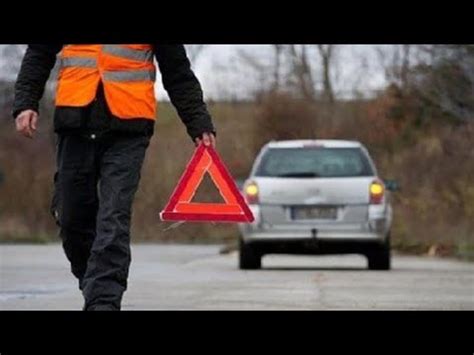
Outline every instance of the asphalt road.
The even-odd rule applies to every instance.
[[[393,271],[366,271],[367,260],[360,256],[266,256],[263,260],[264,269],[259,271],[241,271],[237,269],[237,253],[220,255],[218,246],[165,245],[134,245],[133,250],[129,289],[124,296],[123,310],[190,309],[442,309],[474,309],[474,264],[447,259],[405,256],[395,256],[393,260]],[[59,244],[37,246],[29,245],[0,245],[0,310],[81,310],[82,299]]]

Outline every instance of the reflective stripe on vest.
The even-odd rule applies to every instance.
[[[103,75],[104,80],[109,81],[120,82],[143,81],[149,80],[154,82],[156,78],[156,74],[155,71],[149,70],[133,70],[129,71],[112,71],[104,72]]]
[[[97,61],[95,58],[81,57],[63,57],[60,64],[62,68],[71,67],[79,67],[92,68],[96,68],[97,66]]]
[[[154,88],[154,83],[156,79],[156,68],[154,62],[153,46],[144,44],[132,45],[112,45],[108,44],[100,45],[66,45],[59,60],[61,65],[57,89],[56,106],[75,107],[83,107],[91,103],[96,94],[99,83],[103,82],[106,101],[113,115],[122,119],[128,119],[143,118],[152,120],[156,119],[156,102]]]
[[[128,59],[139,61],[153,62],[153,52],[150,50],[140,50],[128,48],[118,45],[102,45],[102,52],[116,56]]]

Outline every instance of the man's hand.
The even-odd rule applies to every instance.
[[[15,119],[17,132],[29,138],[33,138],[33,136],[37,129],[38,113],[32,110],[25,110],[20,113]]]
[[[200,139],[199,137],[195,139],[195,145],[198,146],[201,142],[206,146],[212,146],[214,149],[216,145],[216,139],[213,133],[203,133]]]

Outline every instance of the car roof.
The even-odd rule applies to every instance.
[[[270,148],[300,148],[310,146],[320,146],[330,148],[351,148],[360,147],[364,146],[358,141],[342,140],[283,140],[281,141],[273,141],[269,142],[266,146]]]

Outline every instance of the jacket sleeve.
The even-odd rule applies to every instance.
[[[199,82],[191,68],[190,62],[187,57],[184,45],[154,45],[154,51],[162,77],[163,84],[165,89],[168,93],[170,98],[186,128],[189,135],[193,140],[206,132],[215,132],[211,116],[203,99],[203,93]]]
[[[56,55],[61,50],[62,45],[31,44],[27,47],[15,85],[15,96],[13,104],[12,113],[14,118],[24,110],[30,109],[38,112],[39,102],[43,95],[46,83],[48,79],[56,61]]]

